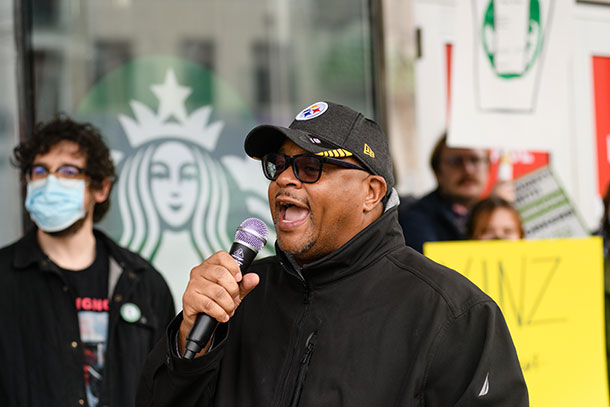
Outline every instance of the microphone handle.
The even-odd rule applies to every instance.
[[[218,325],[218,321],[204,313],[197,314],[197,316],[194,324],[188,334],[183,359],[192,360],[209,341]],[[240,267],[240,271],[245,274],[247,269],[258,253],[251,247],[239,241],[234,241],[230,249],[229,254],[236,260]]]

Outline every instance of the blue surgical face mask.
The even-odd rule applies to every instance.
[[[27,185],[27,192],[25,206],[30,214],[32,219],[40,229],[46,232],[55,232],[63,230],[67,228],[77,221],[85,216],[84,203],[85,180],[59,179],[53,175],[49,175],[44,179],[29,182]]]

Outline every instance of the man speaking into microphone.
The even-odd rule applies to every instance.
[[[301,111],[288,128],[268,125],[255,127],[245,138],[245,152],[262,163],[264,175],[270,180],[268,198],[277,236],[275,256],[256,261],[244,273],[228,252],[218,252],[193,269],[183,300],[183,311],[170,325],[166,336],[151,353],[138,388],[138,406],[481,406],[529,406],[527,390],[509,331],[497,304],[460,274],[437,264],[406,246],[397,217],[397,196],[387,140],[377,124],[352,109],[329,102],[319,102]],[[192,359],[183,357],[189,333],[199,313],[219,322],[212,336]]]

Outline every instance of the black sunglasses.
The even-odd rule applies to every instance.
[[[364,167],[334,158],[304,154],[289,156],[279,153],[268,153],[262,159],[262,164],[265,177],[274,182],[284,170],[291,166],[296,177],[300,181],[304,183],[314,183],[318,181],[322,172],[323,164],[326,163],[345,168],[363,170],[369,172]]]

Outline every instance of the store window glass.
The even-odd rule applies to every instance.
[[[5,245],[15,240],[21,235],[22,221],[22,213],[21,194],[18,171],[10,163],[10,158],[14,147],[18,142],[18,115],[17,80],[15,67],[17,59],[17,53],[15,35],[14,9],[12,2],[0,2],[0,85],[0,144],[0,183],[3,197],[0,201],[0,247]]]
[[[261,218],[273,229],[266,198],[267,183],[257,162],[248,158],[243,151],[243,139],[249,130],[261,122],[288,125],[297,112],[317,101],[330,100],[346,104],[375,118],[372,43],[368,1],[244,0],[31,0],[33,72],[35,77],[34,108],[36,120],[47,120],[60,110],[99,127],[111,148],[119,176],[111,197],[111,212],[100,226],[121,244],[151,260],[168,278],[176,299],[180,299],[191,268],[213,252],[230,247],[237,226],[247,217]],[[263,254],[271,254],[274,240],[273,234]]]

